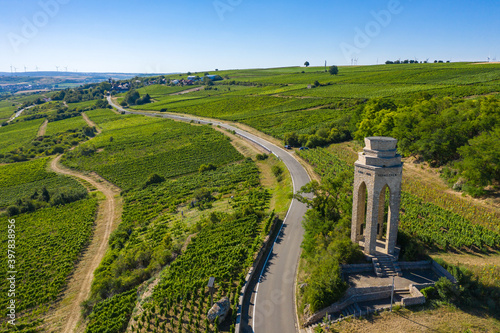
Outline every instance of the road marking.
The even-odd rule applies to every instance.
[[[277,240],[281,233],[283,227],[286,223],[286,221],[294,203],[297,200],[293,199],[292,200],[292,201],[286,215],[275,239],[267,257],[259,276],[256,289],[255,288],[254,308],[253,306],[252,324],[253,332],[255,333],[255,311],[257,306],[257,302],[258,290],[260,285],[260,281],[262,277],[264,271],[267,266],[267,264],[271,255]]]

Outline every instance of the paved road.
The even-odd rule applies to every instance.
[[[26,110],[34,107],[38,105],[31,105],[16,112],[7,122],[11,122],[21,115],[23,111],[25,111]]]
[[[266,265],[258,273],[254,282],[249,286],[253,289],[249,302],[244,304],[242,312],[241,327],[241,332],[281,332],[285,333],[298,331],[296,320],[294,290],[296,273],[301,250],[300,246],[302,242],[304,231],[301,223],[307,207],[294,198],[283,224],[282,228],[270,253]],[[263,139],[230,125],[214,120],[208,120],[200,119],[194,116],[184,116],[172,114],[161,113],[161,117],[191,122],[193,120],[202,124],[210,123],[234,131],[240,136],[258,144],[274,154],[284,162],[291,174],[295,192],[310,181],[308,174],[299,162],[287,151]],[[158,113],[152,114],[148,112],[143,112],[126,110],[115,104],[108,95],[108,102],[120,111],[127,113],[154,116],[158,116]]]

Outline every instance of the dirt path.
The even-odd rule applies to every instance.
[[[40,127],[37,134],[37,137],[40,137],[45,135],[48,122],[48,121],[46,118],[45,120]]]
[[[178,92],[170,94],[169,94],[170,96],[181,95],[202,90],[205,88],[203,87],[198,87],[194,88]]]
[[[91,120],[90,119],[86,113],[82,113],[82,116],[83,118],[90,127],[95,127],[97,131],[97,134],[99,134],[101,133],[101,129]]]
[[[120,189],[95,174],[85,175],[75,171],[67,169],[59,164],[61,155],[51,161],[50,168],[57,173],[75,177],[89,183],[105,196],[105,200],[100,201],[98,209],[98,214],[95,224],[94,233],[91,242],[76,267],[74,272],[70,278],[66,289],[55,309],[48,316],[46,322],[52,331],[68,333],[73,332],[80,320],[80,304],[87,299],[89,294],[94,272],[103,258],[108,246],[108,241],[112,231],[119,224],[121,216],[122,204],[121,198],[119,197]],[[84,330],[80,326],[78,330]]]

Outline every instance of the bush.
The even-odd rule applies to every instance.
[[[421,290],[421,292],[425,297],[428,300],[436,299],[438,297],[438,293],[435,287],[433,286],[429,286],[431,287],[427,287]]]
[[[145,186],[148,186],[152,184],[157,184],[162,182],[165,181],[165,178],[155,173],[156,174],[151,174],[148,178],[145,184]]]
[[[256,157],[257,160],[262,160],[260,161],[268,159],[269,156],[266,154],[257,154]]]
[[[218,168],[213,164],[211,163],[207,164],[209,165],[205,164],[200,165],[199,169],[199,173],[201,173],[209,171],[214,171]]]
[[[283,173],[283,169],[278,165],[274,165],[271,170],[275,177],[279,177]]]
[[[7,212],[8,216],[14,216],[19,214],[20,212],[18,207],[14,205],[7,207]]]

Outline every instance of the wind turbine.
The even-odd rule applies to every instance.
[[[36,70],[38,73],[38,66],[36,66]]]
[[[60,66],[55,66],[57,71],[58,71],[59,67]]]
[[[17,69],[18,68],[14,67],[14,73],[17,73]]]
[[[68,67],[66,65],[65,69],[66,73],[68,71]]]
[[[11,65],[10,64],[11,74],[13,74],[13,66]]]
[[[27,68],[28,67],[24,66],[25,74],[27,72]]]

